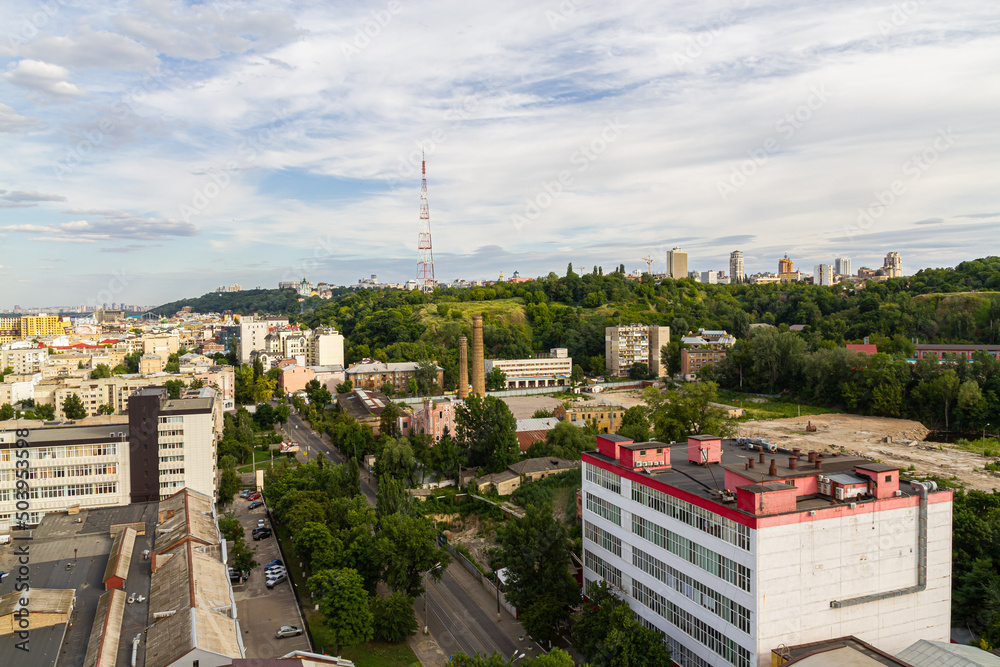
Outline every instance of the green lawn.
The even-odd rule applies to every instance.
[[[729,391],[719,391],[719,402],[731,406],[744,408],[746,415],[740,420],[767,420],[833,413],[839,413],[843,411],[834,408],[820,407],[770,399],[762,399]]]
[[[270,466],[271,458],[271,452],[265,452],[255,448],[253,453],[255,463],[257,464],[257,468],[266,468]],[[250,463],[237,468],[237,472],[242,473],[252,473],[253,467]],[[274,458],[277,460],[282,456],[277,452],[277,448],[275,448]]]

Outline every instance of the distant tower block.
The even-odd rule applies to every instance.
[[[463,400],[469,397],[468,359],[467,339],[464,335],[458,338],[459,350],[459,375],[458,398]]]
[[[481,397],[485,396],[485,367],[483,337],[483,319],[481,315],[473,316],[472,364],[472,394],[477,395]]]

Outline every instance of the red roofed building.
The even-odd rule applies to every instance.
[[[866,354],[868,356],[872,356],[878,353],[877,346],[874,344],[847,344],[846,347],[848,350],[852,350]]]

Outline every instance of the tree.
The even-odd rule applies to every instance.
[[[249,572],[258,565],[254,558],[255,550],[247,546],[241,537],[235,542],[231,552],[233,569],[240,572]]]
[[[91,373],[90,376],[91,379],[95,379],[110,378],[112,375],[111,368],[106,364],[101,363],[97,365]]]
[[[392,643],[399,643],[404,641],[410,636],[416,633],[418,626],[414,611],[414,598],[400,592],[394,592],[385,598],[376,595],[373,600],[372,608],[374,623],[374,635],[376,639]]]
[[[392,402],[387,403],[379,417],[379,433],[391,438],[395,438],[399,436],[400,432],[398,420],[401,415],[401,410]]]
[[[578,364],[574,364],[571,373],[571,383],[574,385],[579,384],[585,381],[585,372],[583,367]]]
[[[638,362],[633,364],[629,367],[628,374],[628,378],[635,380],[644,380],[652,377],[647,363],[642,362]]]
[[[185,388],[186,384],[183,380],[178,379],[174,380],[168,380],[164,382],[164,385],[167,390],[169,398],[174,399],[180,399],[182,390]]]
[[[51,421],[55,419],[55,406],[52,404],[35,404],[30,412],[33,412],[35,418],[48,421]],[[32,418],[27,416],[28,412],[26,412],[26,418]],[[76,396],[74,393],[70,396]],[[80,397],[76,397],[78,401]]]
[[[281,403],[275,407],[275,411],[274,422],[281,424],[287,424],[290,414],[290,407],[285,403]]]
[[[555,520],[550,504],[528,506],[524,517],[508,522],[499,532],[500,560],[508,570],[507,599],[531,620],[524,628],[538,639],[550,639],[569,618],[567,607],[579,601],[579,592],[574,578],[569,574],[570,548],[566,526]]]
[[[132,374],[138,373],[139,371],[140,360],[142,355],[142,351],[137,351],[124,357],[124,365],[126,368],[127,373]]]
[[[4,421],[15,418],[15,411],[12,405],[8,403],[4,403],[3,405],[0,405],[0,421]]]
[[[337,384],[335,388],[337,393],[340,394],[350,393],[353,388],[352,380],[348,379],[343,382],[344,383]]]
[[[495,367],[485,374],[485,383],[487,391],[498,391],[506,388],[506,384],[507,376],[499,367]]]
[[[417,464],[408,438],[404,436],[398,439],[387,438],[381,442],[374,469],[375,474],[381,478],[386,477],[402,480],[409,480]]]
[[[424,359],[420,361],[414,374],[414,378],[417,383],[417,392],[412,392],[424,395],[430,395],[439,393],[441,389],[438,379],[438,368],[437,364],[429,360]]]
[[[713,405],[717,400],[717,385],[713,382],[703,382],[699,381],[686,384],[681,391],[668,391],[662,395],[656,387],[647,387],[643,392],[643,398],[656,440],[664,442],[681,441],[689,435],[702,434],[711,434],[727,437],[731,435],[733,428],[725,411]]]
[[[240,483],[240,479],[235,470],[231,468],[226,468],[221,471],[218,493],[218,501],[220,505],[227,505],[231,503],[235,494],[239,491]]]
[[[63,411],[67,419],[74,420],[84,419],[87,415],[86,410],[81,398],[77,394],[73,393],[66,397],[62,405]]]
[[[650,424],[644,407],[640,406],[635,406],[626,410],[622,417],[621,424],[617,432],[618,435],[629,438],[638,443],[649,441],[649,436]]]
[[[369,641],[374,637],[373,616],[369,601],[369,596],[363,585],[363,580],[356,570],[348,568],[322,570],[308,579],[307,584],[316,597],[320,610],[324,616],[323,623],[329,631],[334,643],[334,653],[340,654],[341,648]]]
[[[414,598],[424,593],[424,574],[441,562],[442,567],[432,571],[431,576],[438,580],[451,559],[449,553],[437,546],[437,530],[431,520],[425,517],[398,513],[382,517],[379,521],[379,529],[378,536],[380,559],[384,567],[382,580],[394,591],[401,591]]]
[[[669,651],[664,647],[661,634],[641,624],[636,618],[627,602],[618,596],[605,580],[590,585],[587,592],[589,599],[585,602],[582,616],[572,629],[573,646],[583,655],[588,665],[595,667],[652,667],[671,664]]]
[[[391,381],[385,381],[381,388],[381,392],[386,396],[390,398],[395,394],[395,388]]]
[[[336,545],[338,551],[342,551],[343,545],[339,544],[339,540],[335,540],[328,527],[324,524],[316,522],[307,522],[293,536],[295,551],[309,567],[313,567],[314,560],[324,560],[323,554],[335,549]]]
[[[401,512],[409,501],[409,497],[401,480],[384,475],[379,477],[379,483],[376,492],[376,513],[379,518]]]
[[[519,455],[519,448],[516,437],[516,421],[507,405],[500,399],[494,396],[470,396],[463,405],[456,406],[456,439],[460,445],[469,451],[469,464],[476,466],[483,466],[490,472],[499,472],[515,461]]]
[[[939,400],[943,403],[944,408],[945,430],[949,430],[949,417],[952,403],[958,396],[960,385],[960,381],[954,369],[947,369],[936,378],[931,384],[933,390],[937,395]]]
[[[311,404],[315,405],[320,410],[324,410],[326,406],[332,402],[332,395],[325,385],[314,379],[309,381],[306,385],[305,390],[307,396]]]
[[[115,413],[115,409],[112,405],[108,404],[101,404],[97,409],[97,415],[112,415]]]

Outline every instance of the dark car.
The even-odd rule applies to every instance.
[[[253,534],[253,540],[258,541],[268,538],[272,535],[271,530],[264,528],[266,529],[255,530]]]
[[[263,502],[259,500],[253,502],[248,505],[248,509],[252,510],[257,508],[263,506]]]
[[[280,559],[273,559],[273,560],[269,562],[265,565],[265,569],[266,568],[273,566],[283,566],[283,561]]]

